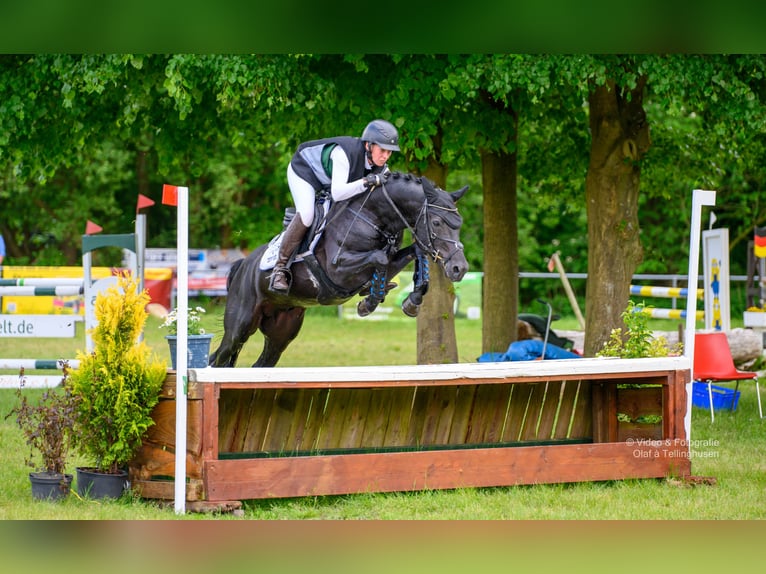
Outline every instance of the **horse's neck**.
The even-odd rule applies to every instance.
[[[370,204],[370,209],[379,219],[380,223],[386,226],[389,230],[397,232],[415,225],[421,208],[425,200],[423,191],[420,185],[404,180],[386,184],[385,190],[381,189],[375,190],[370,200],[376,200]]]

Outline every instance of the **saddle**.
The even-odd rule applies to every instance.
[[[307,255],[312,253],[324,230],[328,220],[327,216],[333,203],[329,194],[319,193],[315,203],[315,214],[314,221],[296,250],[296,254],[291,258],[290,263],[303,261]],[[283,230],[270,241],[260,261],[260,269],[266,271],[273,269],[277,259],[284,232],[292,219],[296,214],[295,207],[287,207],[283,220]]]

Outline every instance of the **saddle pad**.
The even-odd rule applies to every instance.
[[[284,230],[270,241],[265,252],[261,258],[259,266],[260,270],[269,270],[273,269],[276,263],[284,232]],[[324,230],[326,223],[326,217],[323,217],[318,226],[307,251],[298,255],[297,253],[292,262],[299,262],[303,260],[303,256],[309,253],[312,253]],[[323,213],[327,214],[331,203],[328,198],[322,202]],[[296,212],[295,217],[299,216]]]

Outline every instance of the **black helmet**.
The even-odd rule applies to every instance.
[[[387,121],[380,119],[376,119],[369,123],[364,130],[361,139],[366,142],[370,142],[378,144],[383,149],[394,151],[400,151],[398,144],[398,132],[394,125]]]

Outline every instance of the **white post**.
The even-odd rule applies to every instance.
[[[136,217],[135,228],[135,237],[136,247],[135,251],[137,261],[136,266],[139,292],[142,292],[144,288],[145,274],[145,257],[146,235],[146,214],[137,213]]]
[[[187,361],[188,309],[188,187],[177,187],[177,318],[176,381],[175,478],[175,510],[177,514],[185,514],[186,477],[187,423]]]
[[[716,191],[694,190],[691,219],[688,277],[686,325],[684,341],[684,354],[689,360],[689,365],[693,376],[694,346],[696,327],[696,314],[699,268],[701,228],[701,218],[702,206],[715,206]],[[691,436],[692,384],[693,386],[693,379],[687,385],[687,407],[684,422],[687,444],[690,444]]]

